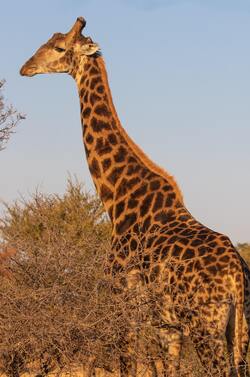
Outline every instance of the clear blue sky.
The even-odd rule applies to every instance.
[[[26,197],[38,187],[45,192],[63,193],[68,173],[75,174],[86,183],[87,189],[93,189],[82,147],[78,100],[76,88],[72,79],[65,75],[37,76],[31,79],[19,76],[19,68],[32,53],[55,32],[66,32],[78,16],[84,16],[87,21],[86,33],[101,45],[107,67],[114,100],[123,125],[139,145],[160,165],[174,175],[184,194],[185,203],[194,216],[208,226],[229,235],[234,242],[250,242],[250,42],[250,0],[70,0],[16,1],[10,0],[1,3],[1,21],[0,26],[1,44],[0,77],[7,80],[5,96],[21,111],[27,114],[27,120],[22,123],[8,145],[6,150],[0,153],[1,184],[0,198],[7,201],[15,200],[20,194]]]

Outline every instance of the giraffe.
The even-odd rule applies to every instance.
[[[122,280],[124,289],[141,285],[147,285],[155,298],[152,310],[152,322],[158,332],[158,338],[162,349],[167,356],[164,365],[164,375],[174,377],[179,375],[180,356],[183,334],[188,332],[202,364],[209,376],[249,376],[246,356],[249,339],[248,325],[250,318],[250,272],[227,236],[211,230],[197,221],[185,207],[181,191],[172,176],[153,162],[127,134],[120,122],[113,103],[104,61],[98,45],[81,33],[87,22],[80,16],[68,33],[55,33],[23,66],[20,71],[21,75],[30,76],[46,73],[68,73],[76,82],[79,94],[84,145],[89,169],[97,191],[110,218],[112,225],[112,246],[106,272],[118,276],[126,270],[126,278]],[[133,375],[130,357],[124,356],[121,369],[121,376]]]

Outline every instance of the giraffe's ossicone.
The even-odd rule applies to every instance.
[[[24,65],[21,70],[22,75],[31,76],[42,73],[62,72],[70,74],[76,81],[79,93],[84,146],[90,171],[98,193],[108,213],[112,223],[112,246],[106,271],[114,275],[125,274],[123,281],[124,290],[137,285],[147,285],[155,297],[152,309],[152,325],[157,326],[159,343],[166,355],[164,366],[166,376],[178,376],[179,362],[183,331],[189,334],[207,374],[214,376],[239,376],[248,375],[246,356],[249,339],[250,301],[250,274],[246,265],[227,237],[207,228],[196,220],[185,207],[181,193],[173,178],[166,172],[151,161],[131,139],[122,127],[113,104],[108,82],[104,61],[98,45],[89,38],[81,34],[86,22],[83,18],[79,18],[67,34],[57,33],[34,54]],[[126,375],[133,373],[127,356],[122,359],[121,374]]]

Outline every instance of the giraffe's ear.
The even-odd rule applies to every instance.
[[[87,55],[87,56],[95,54],[96,52],[100,50],[99,46],[95,43],[89,43],[81,45],[80,50],[80,51],[82,55]]]

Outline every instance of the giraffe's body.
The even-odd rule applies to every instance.
[[[155,297],[155,302],[152,321],[159,329],[159,340],[168,357],[165,366],[166,376],[177,376],[183,330],[189,332],[202,363],[213,376],[240,375],[239,365],[245,362],[245,356],[248,344],[248,329],[250,305],[245,296],[249,293],[249,271],[228,238],[207,228],[194,219],[184,205],[181,193],[173,178],[150,160],[129,137],[121,126],[112,101],[102,56],[98,52],[98,47],[90,39],[82,36],[81,31],[84,25],[83,19],[79,19],[68,34],[55,34],[23,67],[20,73],[30,76],[38,73],[55,72],[66,72],[72,75],[77,83],[80,100],[84,143],[89,168],[99,195],[110,217],[113,226],[112,239],[112,252],[110,253],[107,271],[116,275],[126,271],[127,280],[123,281],[124,288],[136,284],[147,284]],[[226,334],[230,354],[232,370],[230,375],[227,359],[224,338]]]

